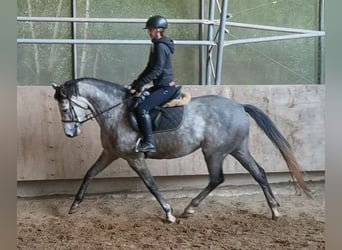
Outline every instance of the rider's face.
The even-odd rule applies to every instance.
[[[159,39],[161,37],[160,30],[161,29],[155,28],[149,28],[147,31],[151,39]]]

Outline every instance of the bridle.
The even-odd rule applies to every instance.
[[[90,113],[86,114],[85,119],[80,121],[75,110],[73,105],[75,105],[80,108],[84,110],[91,110],[88,105],[85,107],[81,105],[71,98],[66,98],[69,102],[69,109],[72,115],[72,119],[68,120],[62,119],[61,121],[64,123],[75,123],[76,128],[77,126],[82,124],[99,116],[115,108],[128,101],[131,97],[128,97],[122,101],[98,113],[94,114],[93,115],[93,111]]]

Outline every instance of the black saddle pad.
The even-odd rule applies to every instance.
[[[165,108],[161,107],[157,107],[151,112],[151,116],[153,127],[153,133],[157,133],[175,130],[179,128],[181,125],[183,121],[184,111],[184,106],[181,106],[177,107],[171,107]],[[131,125],[136,131],[140,131],[138,127],[138,124],[134,113],[130,111],[130,121]]]

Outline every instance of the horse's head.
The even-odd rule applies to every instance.
[[[74,137],[78,136],[81,132],[80,128],[83,123],[88,120],[87,118],[88,116],[89,104],[87,100],[77,94],[77,88],[76,83],[72,83],[68,82],[60,86],[55,83],[51,83],[55,91],[54,97],[56,101],[57,101],[63,124],[64,130],[65,135],[69,137]]]

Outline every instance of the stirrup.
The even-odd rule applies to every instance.
[[[135,151],[138,152],[149,153],[149,152],[153,153],[151,152],[156,152],[156,148],[154,144],[151,143],[150,145],[149,144],[145,145],[146,149],[145,150],[141,150],[144,148],[141,148],[143,143],[144,143],[142,139],[140,137],[137,141]],[[151,147],[148,147],[146,146],[150,146]]]
[[[139,153],[137,152],[139,152],[138,148],[140,144],[140,143],[142,140],[141,136],[139,139],[138,137],[138,139],[135,146],[135,152]]]

